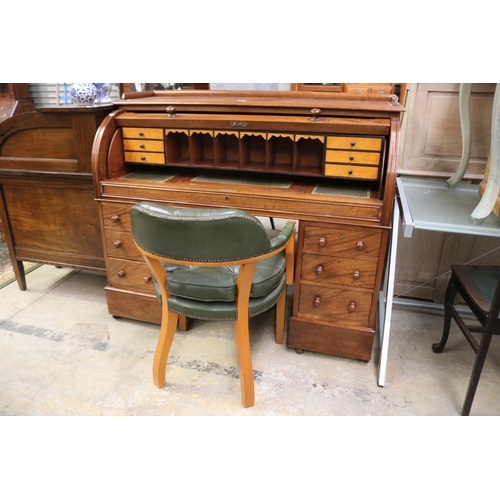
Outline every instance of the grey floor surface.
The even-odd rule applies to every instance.
[[[434,355],[430,346],[439,339],[442,322],[441,314],[412,309],[394,308],[386,382],[384,388],[377,385],[379,344],[376,340],[371,361],[367,362],[308,352],[300,353],[274,342],[274,315],[272,311],[253,319],[251,325],[251,338],[255,384],[255,406],[242,408],[232,324],[194,322],[189,331],[176,333],[167,366],[167,387],[158,390],[152,382],[152,363],[159,326],[125,319],[114,319],[107,311],[104,289],[107,280],[104,275],[44,265],[27,275],[28,290],[20,291],[16,281],[0,290],[0,415],[63,416],[109,415],[252,416],[459,416],[475,355],[454,325],[446,351]],[[470,415],[500,415],[500,339],[494,338]]]

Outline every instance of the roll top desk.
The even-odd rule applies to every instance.
[[[96,134],[92,156],[94,186],[99,208],[108,282],[106,294],[110,314],[160,324],[161,311],[149,270],[133,244],[128,213],[131,207],[141,199],[183,207],[231,207],[246,210],[257,216],[298,220],[298,234],[293,306],[288,333],[288,347],[365,360],[370,360],[376,327],[376,309],[386,255],[394,199],[401,107],[396,96],[363,95],[358,96],[319,92],[159,91],[129,94],[115,104],[118,108],[105,118]]]

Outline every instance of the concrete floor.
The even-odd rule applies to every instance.
[[[177,332],[168,361],[166,387],[158,390],[152,382],[152,363],[159,326],[123,319],[115,319],[108,314],[104,291],[105,275],[52,267],[45,265],[27,275],[28,290],[20,291],[16,282],[0,290],[0,415],[65,416],[115,415],[259,416],[422,416],[459,415],[472,367],[473,352],[454,325],[447,348],[442,354],[434,354],[430,346],[439,339],[442,322],[441,314],[412,309],[394,308],[386,383],[384,387],[377,386],[379,344],[376,340],[371,361],[365,362],[309,352],[300,353],[274,342],[274,310],[251,320],[251,338],[256,387],[255,407],[244,409],[240,402],[240,392],[232,324],[194,322],[189,332]],[[500,343],[494,338],[470,415],[500,415]]]

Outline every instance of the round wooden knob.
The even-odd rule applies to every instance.
[[[349,156],[349,160],[352,161],[354,160],[354,156]]]
[[[323,274],[324,270],[324,269],[323,265],[318,265],[315,270],[315,274],[318,276],[321,276]]]
[[[359,252],[360,251],[364,250],[365,246],[365,245],[364,241],[360,240],[356,243],[356,248]]]
[[[142,131],[140,131],[138,135],[142,137],[143,135],[144,137],[144,132]]]
[[[118,240],[113,243],[113,244],[115,248],[119,248],[122,247],[122,241],[120,240]]]
[[[320,120],[321,110],[318,108],[314,108],[310,110],[312,115],[311,120],[314,121],[318,121]]]
[[[352,313],[356,311],[356,303],[353,301],[352,300],[349,304],[348,309],[349,313]]]
[[[318,241],[318,245],[321,247],[324,247],[326,245],[327,241],[325,237],[320,237]]]
[[[141,156],[141,160],[144,161],[146,160],[146,157],[145,156]]]
[[[353,141],[349,144],[353,147],[357,144],[355,143],[357,142]]]
[[[315,296],[313,300],[313,306],[315,307],[319,307],[321,303],[321,297],[319,296]]]
[[[126,272],[122,270],[119,270],[117,274],[119,278],[124,278],[126,274]]]
[[[152,276],[148,275],[146,276],[145,276],[143,280],[145,282],[143,283],[147,283],[151,282],[152,278]]]
[[[120,217],[118,215],[115,215],[111,216],[111,219],[112,223],[118,223],[120,221]]]
[[[359,271],[355,271],[353,274],[353,279],[355,280],[359,280],[360,276],[360,272]]]
[[[144,144],[140,144],[139,147],[143,149],[145,148],[145,145]]]
[[[168,118],[171,118],[176,116],[176,108],[172,106],[168,106],[166,109]]]
[[[353,173],[353,170],[349,170],[348,173],[350,175],[354,174]]]

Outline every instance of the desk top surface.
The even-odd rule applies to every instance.
[[[445,181],[426,180],[398,177],[397,183],[403,214],[403,222],[405,226],[405,236],[411,236],[411,228],[445,232],[487,236],[495,236],[500,237],[500,219],[492,213],[480,224],[476,224],[471,220],[471,215],[480,200],[477,185],[461,184],[451,189]]]

